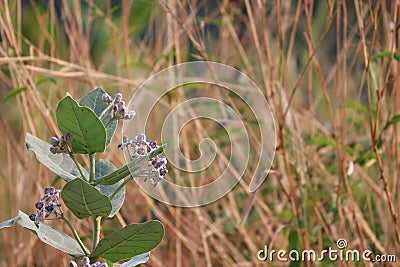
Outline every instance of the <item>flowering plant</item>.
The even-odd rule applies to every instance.
[[[35,153],[38,160],[66,182],[63,188],[59,190],[54,187],[48,187],[44,190],[44,194],[35,204],[36,212],[28,215],[21,211],[17,216],[0,224],[0,229],[11,226],[16,222],[21,226],[34,232],[42,242],[46,243],[72,256],[69,266],[99,266],[103,267],[126,260],[121,267],[134,266],[147,261],[151,251],[161,242],[164,235],[164,228],[162,223],[157,220],[153,220],[138,224],[132,224],[102,237],[102,218],[112,218],[120,209],[124,201],[126,183],[135,178],[148,180],[155,186],[164,178],[167,172],[166,166],[167,162],[165,156],[158,156],[163,150],[163,146],[159,146],[155,141],[147,142],[144,133],[131,139],[125,135],[119,147],[128,153],[131,162],[118,169],[110,162],[102,159],[96,161],[95,154],[104,151],[109,144],[115,132],[118,120],[130,120],[137,114],[126,107],[121,94],[117,93],[114,97],[109,96],[102,88],[97,88],[87,94],[77,101],[67,94],[58,104],[56,111],[57,122],[60,130],[63,134],[60,138],[52,137],[48,143],[28,133],[26,137],[27,148]],[[70,221],[63,212],[64,205],[79,219],[91,218],[93,223],[92,243],[90,251],[85,245]],[[63,220],[71,230],[74,238],[46,224],[47,220]],[[76,154],[88,155],[88,162],[86,169],[78,160]]]

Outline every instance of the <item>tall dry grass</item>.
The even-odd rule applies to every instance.
[[[4,98],[12,89],[21,88],[22,92],[1,104],[0,173],[1,222],[15,215],[19,209],[29,212],[43,187],[53,183],[55,175],[38,163],[31,152],[25,148],[24,139],[26,131],[44,139],[58,134],[55,113],[56,102],[68,92],[76,98],[100,85],[111,93],[119,91],[129,96],[147,76],[173,64],[194,60],[211,60],[234,66],[248,75],[262,88],[276,119],[278,143],[275,160],[269,178],[256,193],[250,195],[246,189],[257,160],[251,162],[241,183],[227,196],[209,205],[199,208],[177,208],[156,202],[132,184],[128,186],[126,203],[116,218],[108,222],[111,228],[156,217],[166,225],[165,241],[151,253],[150,266],[263,266],[257,258],[257,251],[267,245],[274,249],[314,249],[319,251],[330,246],[335,247],[336,239],[345,238],[350,249],[371,250],[376,254],[395,254],[400,261],[399,127],[395,115],[400,113],[398,69],[399,19],[400,3],[396,1],[267,1],[198,1],[194,0],[118,1],[33,1],[14,0],[0,2],[0,97]],[[15,226],[0,232],[0,266],[64,266],[69,258],[52,248],[42,244],[35,236]],[[198,152],[194,148],[204,129],[211,135],[217,126],[208,124],[185,128],[182,134],[182,150],[185,155],[195,158]],[[102,155],[120,167],[123,163],[123,157],[116,148],[118,133],[110,149]],[[167,104],[176,105],[188,97],[181,88],[167,97]],[[322,266],[355,266],[372,264],[341,261],[318,263]],[[90,222],[76,222],[80,234],[91,229]],[[186,174],[170,168],[170,179],[186,178]],[[222,90],[203,91],[206,96],[221,98]],[[259,144],[255,131],[250,141],[255,152]],[[277,266],[289,264],[275,261],[267,264]],[[350,164],[354,164],[354,172],[348,173]],[[319,264],[307,262],[299,265],[311,266]],[[231,105],[238,105],[232,95]],[[218,175],[216,167],[209,174]],[[61,187],[63,183],[57,180],[56,185]]]

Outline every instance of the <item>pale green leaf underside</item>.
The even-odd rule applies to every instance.
[[[119,266],[122,267],[133,267],[138,265],[139,264],[145,263],[149,260],[150,254],[150,252],[146,252],[146,253],[141,254],[134,257],[130,260],[126,262]]]
[[[74,257],[78,257],[84,255],[84,253],[76,240],[62,232],[61,232],[54,228],[44,223],[40,223],[38,229],[35,225],[34,222],[29,219],[28,215],[21,211],[18,212],[20,217],[17,221],[19,225],[32,231],[38,236],[41,241],[53,247],[70,255]]]
[[[105,160],[98,160],[100,161],[96,162],[95,169],[95,180],[99,179],[100,178],[117,170],[117,169],[112,163]],[[123,204],[124,203],[125,193],[125,185],[116,195],[111,201],[112,206],[112,210],[108,217],[113,217],[119,210]],[[108,197],[111,197],[113,194],[117,189],[117,188],[125,181],[121,180],[120,181],[112,185],[98,185],[96,186],[100,191],[102,193]]]
[[[68,154],[52,154],[50,151],[50,144],[28,133],[27,132],[25,140],[27,148],[35,153],[37,160],[66,181],[70,181],[81,176],[77,166]],[[83,167],[79,165],[80,168],[84,176],[88,178],[88,172]]]
[[[0,223],[0,230],[4,228],[13,226],[16,221],[20,218],[20,215],[19,215],[15,217]]]

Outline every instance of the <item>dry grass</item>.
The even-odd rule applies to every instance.
[[[156,217],[166,225],[165,241],[152,253],[148,266],[258,266],[257,251],[267,245],[275,249],[322,249],[334,245],[337,238],[346,238],[351,249],[370,249],[376,254],[395,254],[400,261],[400,193],[399,125],[395,123],[383,128],[400,110],[398,63],[395,58],[400,40],[398,34],[400,3],[396,1],[261,1],[198,1],[194,0],[144,1],[105,1],[99,6],[96,1],[15,1],[0,2],[0,98],[4,97],[11,89],[25,87],[25,91],[1,105],[0,142],[0,185],[1,221],[15,215],[19,209],[29,212],[43,187],[52,183],[55,175],[38,163],[31,152],[26,151],[24,140],[26,131],[45,139],[58,133],[54,114],[56,102],[68,92],[77,98],[99,85],[112,93],[118,90],[129,96],[151,74],[173,64],[197,59],[217,61],[237,68],[249,75],[262,89],[269,102],[277,123],[278,148],[272,171],[267,182],[254,194],[247,193],[247,186],[256,162],[250,164],[243,181],[227,196],[207,206],[199,208],[178,208],[158,203],[139,190],[135,184],[129,184],[125,204],[117,218],[109,222],[111,226],[121,227],[126,224]],[[68,257],[43,244],[32,234],[16,227],[0,231],[0,266],[65,266]],[[194,143],[201,137],[199,127],[188,127],[183,133],[182,151],[186,156],[195,157]],[[104,156],[120,167],[124,161],[116,148],[117,139]],[[181,88],[165,99],[169,105],[176,105],[188,97]],[[77,229],[81,234],[90,229],[89,222],[79,222]],[[182,173],[170,168],[170,178],[186,177]],[[365,264],[342,261],[333,265],[350,266]],[[203,93],[220,99],[221,90]],[[373,57],[377,52],[388,51],[387,57]],[[354,171],[350,176],[347,172],[350,162],[354,162]],[[256,131],[251,138],[251,144],[257,149]],[[215,125],[202,127],[212,133]],[[288,265],[275,261],[272,265]],[[316,263],[303,263],[310,266]]]

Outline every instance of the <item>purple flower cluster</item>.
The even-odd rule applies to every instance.
[[[85,258],[84,256],[80,262],[79,266],[84,267],[108,267],[108,264],[105,262],[100,262],[98,261],[92,264],[90,264],[90,262],[89,258],[85,256]],[[68,267],[78,267],[77,263],[75,261],[71,260],[68,264]]]
[[[39,199],[35,204],[36,209],[36,213],[32,214],[29,215],[30,220],[34,221],[35,224],[38,229],[39,227],[39,222],[45,219],[50,219],[48,218],[51,214],[55,215],[55,218],[58,219],[63,215],[61,208],[61,204],[58,203],[59,196],[60,190],[58,190],[53,187],[47,187],[44,191],[44,196]]]
[[[72,140],[72,137],[70,133],[66,133],[59,139],[56,137],[51,137],[50,142],[52,146],[51,145],[50,150],[53,154],[66,153],[70,155],[72,154],[71,144]]]
[[[156,141],[146,142],[146,134],[140,134],[132,139],[126,136],[123,136],[123,141],[118,147],[122,149],[126,149],[132,161],[133,160],[141,156],[146,156],[153,151],[161,147],[157,145]],[[152,185],[155,186],[163,179],[164,179],[168,171],[166,167],[167,163],[167,160],[165,156],[157,156],[150,159],[147,166],[142,167],[140,173],[137,174],[136,177],[143,177],[145,181],[149,178]]]
[[[112,97],[106,93],[105,92],[102,96],[103,103],[104,102],[109,105],[113,105],[112,112],[112,118],[119,119],[129,120],[133,118],[136,114],[136,112],[132,110],[130,110],[125,106],[125,102],[122,99],[122,94],[120,93],[115,94],[114,97]]]

